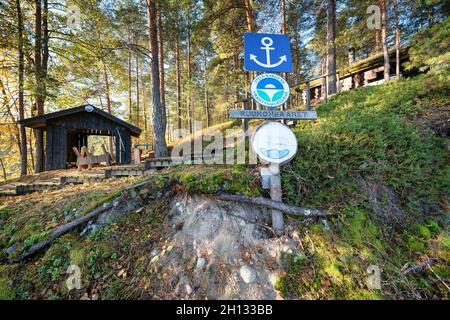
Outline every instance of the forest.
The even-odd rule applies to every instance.
[[[378,1],[271,0],[193,1],[188,0],[134,1],[18,1],[0,1],[0,33],[1,53],[0,58],[1,116],[0,163],[3,180],[44,170],[44,138],[41,130],[31,130],[17,124],[17,120],[87,104],[91,104],[130,122],[143,130],[138,142],[153,145],[158,155],[167,155],[166,144],[177,139],[181,129],[196,130],[224,122],[234,102],[249,96],[249,83],[255,73],[243,71],[243,33],[248,32],[279,33],[289,35],[293,54],[294,71],[285,75],[291,87],[301,82],[348,66],[348,50],[353,47],[359,60],[392,47],[410,43],[411,37],[445,19],[449,11],[445,1],[432,0]],[[368,20],[374,12],[368,7],[375,4],[382,18],[379,27],[368,28]],[[298,107],[298,102],[291,99],[289,107]]]
[[[171,312],[182,305],[181,312],[188,312],[192,300],[231,300],[315,300],[448,300],[450,291],[449,173],[450,127],[450,4],[443,0],[0,0],[0,300],[181,300],[163,310]],[[265,69],[292,61],[292,71],[272,70],[273,74],[248,66],[264,56],[254,57],[246,41],[258,38],[266,55]],[[284,39],[290,59],[281,54],[270,62],[276,39]],[[290,309],[276,301],[265,304],[277,314]]]

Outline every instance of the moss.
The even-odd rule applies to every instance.
[[[346,299],[353,300],[383,300],[387,298],[378,290],[373,290],[361,289],[359,290],[349,291],[347,297],[346,295]]]
[[[85,265],[86,261],[86,253],[85,249],[81,248],[77,248],[71,250],[69,255],[70,257],[71,264],[77,265],[80,268]]]
[[[122,189],[112,192],[106,196],[99,199],[89,206],[84,209],[83,210],[80,214],[80,216],[86,215],[86,214],[95,209],[112,200],[121,194],[122,194],[123,190],[124,189]]]
[[[378,240],[379,231],[377,227],[371,220],[365,210],[353,204],[351,204],[344,208],[344,213],[345,217],[344,226],[341,230],[343,238],[359,248],[365,248],[367,244],[371,244],[374,247],[379,251],[383,251],[383,246],[379,239]]]
[[[0,278],[0,300],[11,300],[15,299],[16,294],[15,289],[8,284],[8,280],[5,278]]]
[[[432,237],[432,233],[431,232],[426,225],[420,224],[414,224],[413,227],[413,231],[416,236],[423,240],[428,240]]]
[[[336,263],[331,263],[324,268],[324,271],[331,280],[335,283],[342,283],[343,279],[343,275],[339,269],[339,268]]]
[[[169,180],[179,183],[189,192],[204,194],[212,194],[220,192],[242,193],[252,197],[260,194],[259,186],[257,184],[255,173],[250,173],[245,166],[236,165],[232,167],[214,165],[216,166],[195,166],[197,167],[182,166],[169,172]]]
[[[411,253],[422,253],[426,251],[426,249],[425,245],[422,240],[412,236],[410,236],[407,241],[407,247]]]
[[[440,228],[438,224],[434,220],[428,219],[426,222],[426,226],[429,230],[431,233],[435,234],[440,232]]]

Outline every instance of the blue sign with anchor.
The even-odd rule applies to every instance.
[[[287,35],[275,34],[251,33],[244,33],[244,56],[245,54],[244,67],[245,71],[255,71],[278,72],[292,72],[293,67],[291,53],[289,37]]]

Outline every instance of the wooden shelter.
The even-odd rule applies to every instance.
[[[66,169],[67,163],[77,161],[72,147],[76,147],[80,151],[83,147],[88,148],[88,136],[93,135],[110,136],[114,137],[115,150],[114,154],[116,164],[126,164],[131,162],[131,136],[138,137],[142,130],[114,116],[91,105],[85,105],[78,107],[64,110],[24,119],[18,122],[20,124],[33,129],[46,130],[45,159],[45,170]]]
[[[360,87],[377,85],[384,82],[384,56],[382,51],[379,52],[364,59],[355,61],[355,53],[353,49],[349,49],[349,65],[337,71],[337,91],[340,92],[349,90]],[[326,80],[326,76],[322,75],[318,77],[304,81],[291,88],[291,92],[293,96],[301,97],[304,103],[307,104],[307,100],[323,100],[327,99]],[[400,61],[402,72],[405,73],[402,63],[409,61],[409,45],[400,47]],[[390,75],[395,71],[395,57],[396,53],[395,48],[389,49],[390,69]]]

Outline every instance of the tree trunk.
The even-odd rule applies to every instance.
[[[176,85],[177,113],[177,122],[178,136],[180,139],[181,135],[181,131],[182,125],[181,120],[182,116],[181,109],[181,89],[180,68],[180,41],[179,30],[177,31],[176,40]]]
[[[295,34],[294,36],[295,54],[295,73],[294,73],[296,84],[300,81],[301,66],[300,61],[300,47],[299,32],[297,29],[298,21],[298,17],[297,15],[295,22],[295,26],[294,30]]]
[[[19,113],[19,120],[24,120],[24,61],[23,38],[23,20],[20,2],[20,0],[16,0],[17,21],[18,39],[18,50],[19,58],[18,75],[19,81],[18,85],[19,93],[18,91]],[[25,126],[20,125],[20,140],[21,162],[21,176],[26,175],[27,173],[27,140]]]
[[[256,32],[257,28],[255,15],[253,5],[253,1],[251,0],[244,0],[245,12],[246,15],[247,29],[248,32]],[[259,109],[260,107],[252,98],[251,101],[251,105],[252,105],[251,109]],[[249,76],[249,82],[250,82],[256,77],[256,73],[254,72],[248,72]]]
[[[163,36],[163,31],[161,19],[161,10],[158,10],[158,35],[159,63],[160,85],[160,93],[161,105],[165,108],[166,104],[165,103],[165,83],[164,62],[164,57]]]
[[[127,58],[128,66],[127,70],[128,90],[128,110],[129,120],[132,124],[132,91],[131,93],[132,87],[131,67],[131,51],[129,48],[127,51]],[[130,31],[128,28],[128,44],[132,43],[131,42],[131,38]]]
[[[166,115],[164,106],[162,106],[160,96],[160,86],[158,50],[156,14],[156,7],[155,0],[147,0],[148,21],[149,41],[149,46],[151,53],[151,64],[152,86],[152,94],[153,114],[152,114],[154,138],[154,145],[155,157],[166,157],[168,154],[165,137],[166,125]]]
[[[387,23],[386,22],[386,0],[380,0],[381,14],[381,27],[382,43],[384,59],[384,79],[385,81],[389,81],[390,75],[390,68],[389,55],[388,48],[386,40],[387,36],[386,27]]]
[[[188,118],[189,128],[191,135],[193,132],[193,112],[191,104],[192,104],[191,97],[191,38],[190,31],[188,31],[187,38],[187,54],[188,58],[187,65],[188,90],[187,100]]]
[[[375,33],[375,52],[378,52],[380,48],[380,34],[379,30],[376,30]]]
[[[336,16],[336,0],[328,0],[327,11],[327,73],[328,85],[327,83],[328,91],[328,95],[334,94],[337,90],[336,85],[336,56],[335,37],[336,31],[335,33],[336,22],[335,24]]]
[[[247,24],[247,28],[248,32],[256,32],[256,21],[253,6],[253,1],[251,0],[244,0],[245,10]]]
[[[145,83],[143,78],[142,77],[142,72],[141,74],[141,88],[142,92],[141,94],[143,98],[142,103],[143,114],[144,122],[144,133],[145,131],[144,139],[144,143],[147,144],[148,142],[148,121],[147,110],[146,101],[145,96],[146,98],[146,93],[145,89],[146,83]]]
[[[398,21],[399,14],[398,7],[398,0],[393,0],[394,12],[395,35],[395,39],[396,59],[396,76],[400,78],[400,33]]]
[[[282,34],[286,34],[286,9],[285,0],[281,0],[281,32]],[[280,107],[282,108],[280,109],[285,110],[289,102],[289,100]],[[283,73],[283,77],[287,82],[287,78],[288,74],[287,73]],[[282,123],[285,123],[284,119],[283,121],[282,119]]]
[[[165,90],[165,81],[164,58],[164,51],[163,30],[161,16],[161,4],[157,12],[158,44],[159,65],[160,83],[160,95],[161,103],[162,107],[166,110],[166,128],[168,133],[169,126],[167,125],[169,122],[169,113],[166,107]],[[169,139],[170,141],[170,136]]]
[[[206,50],[204,53],[204,102],[206,117],[205,116],[206,122],[206,127],[208,128],[210,125],[210,118],[209,103],[208,99],[209,99],[208,95],[207,80],[208,82],[207,75],[207,59]]]
[[[0,160],[0,165],[2,168],[3,180],[5,181],[7,180],[6,169],[3,161],[1,157]]]
[[[103,61],[103,74],[104,78],[105,94],[106,106],[107,112],[111,114],[111,109],[110,92],[108,75],[106,65]],[[109,150],[111,159],[115,159],[114,154],[113,139],[112,135],[108,137]]]
[[[44,114],[44,92],[43,83],[42,54],[42,21],[41,0],[35,0],[35,44],[34,51],[35,69],[36,91],[35,95],[36,97],[36,101],[37,115],[41,115]],[[35,161],[35,172],[38,173],[44,171],[44,158],[43,135],[43,131],[38,129],[35,130],[36,142],[35,148],[36,154]]]
[[[29,144],[30,154],[31,160],[30,169],[34,174],[33,169],[33,165],[35,162],[34,156],[33,143],[32,135],[36,132],[33,130],[29,130],[29,140],[28,138]]]
[[[136,126],[139,127],[140,125],[140,107],[139,88],[139,55],[137,52],[135,56],[136,70]]]

